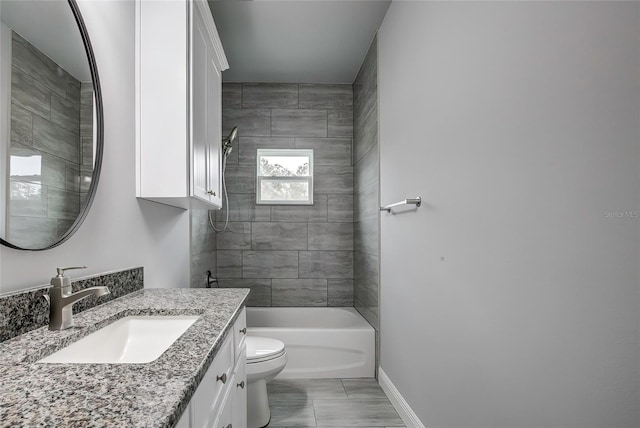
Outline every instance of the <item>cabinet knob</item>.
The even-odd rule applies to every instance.
[[[239,388],[244,389],[245,385],[245,383],[246,382],[242,381],[236,385],[238,386],[236,387],[241,387]]]
[[[246,334],[247,332],[246,326],[245,328],[240,329],[239,332],[243,334]]]
[[[216,196],[216,192],[211,190],[210,190],[206,192],[208,193],[207,194],[214,196]]]
[[[216,379],[216,381],[220,381],[224,384],[226,383],[227,379],[227,375],[228,374],[224,373],[220,376],[217,376]]]

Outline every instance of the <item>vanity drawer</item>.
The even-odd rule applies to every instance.
[[[224,343],[216,355],[214,360],[202,380],[192,399],[192,403],[194,407],[194,420],[192,426],[197,427],[203,427],[208,426],[215,417],[219,408],[228,384],[231,382],[234,359],[234,341],[232,335],[228,335]]]
[[[246,320],[246,308],[243,307],[241,312],[235,322],[233,328],[233,332],[235,348],[235,361],[245,352],[244,345],[245,340],[247,323]]]

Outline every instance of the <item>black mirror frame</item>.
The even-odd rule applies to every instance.
[[[79,228],[85,219],[93,202],[98,184],[102,165],[104,128],[103,127],[103,110],[101,88],[98,73],[98,69],[89,36],[83,19],[78,6],[75,0],[67,0],[74,16],[83,41],[93,83],[95,104],[96,124],[96,149],[92,179],[84,206],[72,225],[60,239],[47,247],[34,249],[28,248],[22,248],[0,238],[0,244],[13,249],[29,251],[42,251],[52,249],[60,245],[69,239]]]

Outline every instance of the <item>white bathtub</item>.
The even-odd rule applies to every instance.
[[[375,355],[375,332],[366,320],[353,308],[252,308],[247,308],[247,329],[249,335],[275,338],[285,343],[288,359],[287,365],[277,378],[345,378],[374,377]]]

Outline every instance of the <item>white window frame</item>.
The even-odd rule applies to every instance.
[[[313,180],[314,176],[313,159],[313,149],[257,149],[256,156],[256,205],[313,205]],[[285,177],[273,176],[262,176],[260,173],[260,161],[262,156],[287,156],[296,157],[307,156],[309,159],[309,176],[289,176]],[[272,181],[308,182],[309,190],[309,199],[304,201],[282,200],[262,200],[261,191],[261,183],[264,179]]]

